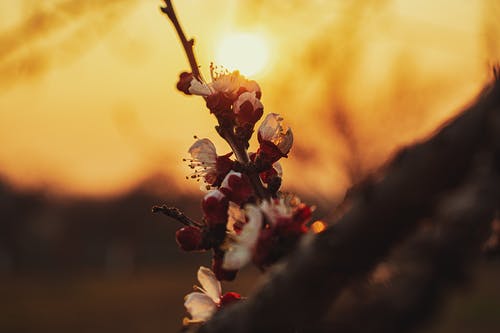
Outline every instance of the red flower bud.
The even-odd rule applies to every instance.
[[[262,181],[266,184],[268,184],[273,178],[278,177],[278,172],[273,168],[269,168],[269,169],[265,171],[260,173],[259,175]]]
[[[254,124],[262,117],[263,113],[263,106],[259,99],[256,97],[256,93],[252,92],[243,92],[238,98],[233,105],[233,110],[236,116],[236,122],[241,126],[248,124],[253,128]]]
[[[250,181],[247,176],[241,173],[237,172],[231,171],[226,176],[220,187],[220,191],[226,195],[230,200],[237,204],[241,204],[247,201],[253,194],[253,189],[251,185]]]
[[[211,185],[215,186],[220,186],[220,185],[225,177],[231,170],[235,162],[231,160],[230,157],[233,153],[232,152],[225,155],[219,156],[216,159],[216,164],[215,168],[216,168],[217,177],[216,181]]]
[[[177,84],[177,89],[182,92],[188,95],[192,95],[191,94],[189,91],[189,87],[191,86],[191,82],[194,78],[193,73],[183,72],[180,75],[179,80]]]
[[[287,154],[285,154],[279,149],[277,145],[270,141],[261,140],[259,149],[257,150],[256,163],[263,164],[271,165],[283,157],[287,157]]]
[[[237,293],[233,292],[228,292],[221,296],[220,299],[220,306],[221,308],[237,302],[241,300],[241,295]]]
[[[210,226],[227,223],[229,202],[227,197],[219,190],[212,190],[206,194],[202,201],[202,207],[205,217],[207,224]]]
[[[232,105],[234,101],[228,98],[222,93],[215,93],[206,97],[206,105],[210,112],[217,116],[224,115],[228,116],[229,115],[233,116],[231,110]]]
[[[176,231],[176,239],[177,243],[182,250],[187,251],[195,251],[201,249],[202,241],[202,234],[201,230],[197,227],[193,226],[187,226],[180,229]]]

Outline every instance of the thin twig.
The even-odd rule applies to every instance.
[[[193,220],[188,217],[176,207],[169,207],[165,205],[161,206],[153,206],[152,208],[152,212],[155,213],[162,213],[167,216],[174,219],[187,226],[196,226],[201,228],[202,226],[201,224]]]
[[[179,37],[187,57],[193,74],[198,80],[203,81],[195,55],[193,49],[194,43],[194,39],[192,38],[188,40],[185,35],[183,30],[177,18],[176,14],[172,5],[171,0],[164,0],[165,4],[165,7],[160,7],[161,11],[166,14],[174,26],[177,33]]]
[[[190,65],[193,74],[198,80],[203,81],[196,58],[193,51],[194,39],[187,39],[175,13],[171,0],[164,0],[165,4],[165,7],[160,7],[162,12],[166,14],[174,26],[179,37]],[[240,141],[235,137],[234,132],[227,130],[221,131],[217,131],[219,135],[228,142],[236,157],[239,162],[244,165],[248,165],[250,162],[246,149]],[[269,193],[264,187],[257,173],[253,173],[248,174],[256,195],[261,199],[266,199],[270,197]],[[224,129],[222,122],[218,118],[219,128]]]

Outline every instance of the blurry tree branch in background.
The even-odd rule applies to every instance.
[[[397,276],[391,280],[389,286],[379,285],[373,288],[368,295],[350,302],[345,302],[329,315],[331,319],[314,331],[322,332],[401,332],[416,328],[432,315],[438,308],[440,302],[449,290],[449,286],[453,287],[465,283],[470,272],[470,264],[480,253],[481,244],[488,235],[489,228],[499,193],[498,175],[492,170],[491,155],[479,160],[472,179],[453,193],[439,206],[435,219],[437,226],[431,230],[424,230],[403,246],[395,259]]]
[[[343,291],[357,281],[366,277],[373,269],[395,246],[413,233],[423,219],[435,218],[440,232],[411,241],[402,253],[409,260],[415,260],[415,270],[406,272],[393,288],[381,292],[377,299],[338,311],[349,321],[349,325],[356,323],[364,327],[353,331],[376,331],[393,327],[400,331],[416,324],[427,316],[440,295],[439,289],[450,282],[463,280],[464,261],[480,248],[479,243],[486,238],[481,230],[492,221],[499,206],[500,146],[500,81],[496,69],[494,82],[486,87],[474,103],[429,140],[401,150],[387,167],[383,178],[377,182],[370,180],[361,185],[352,199],[352,207],[337,223],[295,252],[281,270],[274,271],[269,282],[246,301],[218,313],[210,321],[200,328],[198,332],[302,332],[318,327],[332,305]],[[326,325],[326,331],[352,331],[336,314],[332,326]],[[397,326],[392,326],[395,318],[406,318]],[[365,320],[373,307],[379,311],[372,314]]]

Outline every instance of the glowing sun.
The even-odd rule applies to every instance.
[[[265,38],[261,35],[250,33],[233,33],[225,36],[221,39],[216,48],[215,60],[216,64],[223,66],[230,70],[238,70],[243,74],[247,76],[254,76],[262,72],[268,64],[269,60],[269,47]]]

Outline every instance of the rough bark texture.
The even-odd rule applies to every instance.
[[[463,186],[468,193],[463,220],[453,212],[448,223],[441,230],[442,236],[433,236],[428,240],[410,243],[410,248],[418,248],[417,259],[422,261],[426,269],[409,274],[397,288],[421,290],[424,294],[418,293],[411,295],[406,306],[391,306],[392,313],[376,318],[370,316],[379,328],[367,331],[387,330],[388,325],[398,318],[404,318],[399,325],[400,330],[423,319],[428,315],[411,315],[412,311],[434,302],[438,288],[461,271],[463,259],[469,258],[469,253],[454,253],[449,245],[461,241],[465,232],[474,232],[490,222],[499,202],[498,196],[500,164],[500,84],[497,77],[491,85],[487,86],[475,102],[428,140],[401,150],[387,167],[383,178],[379,181],[366,182],[354,197],[352,207],[336,224],[317,236],[313,241],[294,252],[282,269],[273,273],[269,282],[246,301],[218,313],[197,331],[201,333],[228,332],[299,332],[310,331],[315,327],[319,331],[338,331],[354,332],[348,323],[359,322],[365,318],[368,309],[393,301],[394,293],[389,292],[368,304],[358,304],[349,310],[339,313],[350,321],[327,320],[327,311],[342,291],[354,282],[366,276],[380,260],[387,256],[391,249],[415,231],[419,221],[424,218],[431,218],[440,207],[439,203],[454,189]],[[472,170],[476,169],[479,156],[488,156],[483,163],[489,171],[471,179]],[[475,237],[464,249],[474,250],[478,245]],[[450,257],[458,262],[446,267],[440,266]],[[458,213],[461,208],[455,204],[454,208]],[[328,325],[317,325],[325,320]]]

